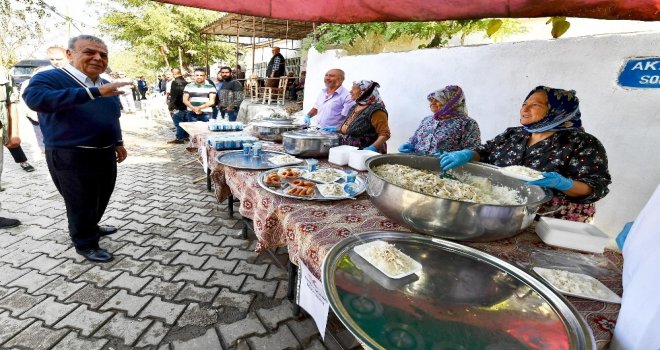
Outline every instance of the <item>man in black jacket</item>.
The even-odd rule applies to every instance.
[[[278,77],[285,75],[285,60],[283,56],[280,52],[280,47],[273,47],[272,50],[273,56],[269,62],[267,67],[266,74],[267,79],[265,85],[267,87],[277,87],[279,83]]]
[[[183,95],[184,89],[188,82],[183,77],[179,68],[172,68],[171,71],[174,78],[171,83],[171,85],[167,96],[168,108],[171,112],[174,125],[176,129],[176,139],[167,142],[170,144],[182,144],[189,136],[186,131],[179,126],[179,123],[183,122],[187,122],[187,108],[183,101]]]
[[[236,121],[240,105],[243,99],[243,87],[241,83],[233,78],[231,68],[225,66],[220,69],[220,75],[223,81],[223,83],[218,93],[219,98],[218,103],[222,116],[227,115],[228,121]]]

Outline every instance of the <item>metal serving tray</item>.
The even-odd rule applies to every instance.
[[[352,199],[363,193],[366,189],[366,181],[359,176],[356,179],[354,185],[356,189],[355,194],[348,194],[344,197],[325,197],[321,195],[317,187],[315,185],[313,194],[309,196],[303,196],[288,194],[287,192],[290,188],[295,187],[291,182],[297,179],[301,179],[305,181],[314,182],[314,181],[305,180],[303,177],[287,178],[282,178],[282,186],[278,188],[267,186],[264,180],[270,174],[286,168],[295,169],[304,172],[308,168],[305,166],[283,166],[277,169],[273,169],[265,172],[260,175],[258,181],[259,185],[266,190],[272,193],[283,197],[303,200],[316,201],[334,201],[348,199]],[[341,184],[345,184],[345,178],[342,178],[335,182]]]
[[[248,156],[244,155],[242,150],[240,151],[234,151],[221,154],[216,156],[216,161],[223,165],[239,169],[254,170],[266,170],[284,166],[283,164],[274,164],[268,161],[271,157],[279,155],[287,155],[286,153],[274,151],[262,151],[262,155],[259,157]],[[298,162],[290,164],[297,164]]]

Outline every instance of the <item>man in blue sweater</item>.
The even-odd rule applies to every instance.
[[[78,253],[91,261],[106,262],[112,260],[112,254],[99,247],[99,237],[117,232],[115,227],[98,225],[106,208],[115,185],[118,164],[128,156],[123,144],[119,119],[120,115],[119,88],[131,84],[123,82],[111,83],[99,77],[108,67],[108,48],[101,39],[88,35],[81,35],[70,39],[66,53],[70,64],[58,69],[46,70],[35,75],[22,95],[29,108],[37,112],[44,139],[46,159],[51,176],[66,205],[69,231],[72,242]]]

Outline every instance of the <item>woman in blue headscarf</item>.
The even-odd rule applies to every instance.
[[[476,148],[447,153],[440,156],[441,167],[446,170],[462,165],[470,161],[479,161],[503,167],[514,165],[521,165],[543,172],[543,178],[529,183],[551,189],[554,195],[552,200],[546,204],[546,208],[563,207],[553,216],[574,221],[591,222],[595,211],[594,202],[604,197],[609,191],[608,186],[611,182],[605,149],[598,139],[586,132],[581,126],[579,103],[574,91],[538,86],[529,93],[520,110],[520,127],[509,128],[503,133]]]

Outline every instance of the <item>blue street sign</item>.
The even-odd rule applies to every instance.
[[[635,59],[629,59],[625,65],[619,76],[618,82],[620,86],[638,88],[660,88],[660,57],[651,57],[653,58]]]

